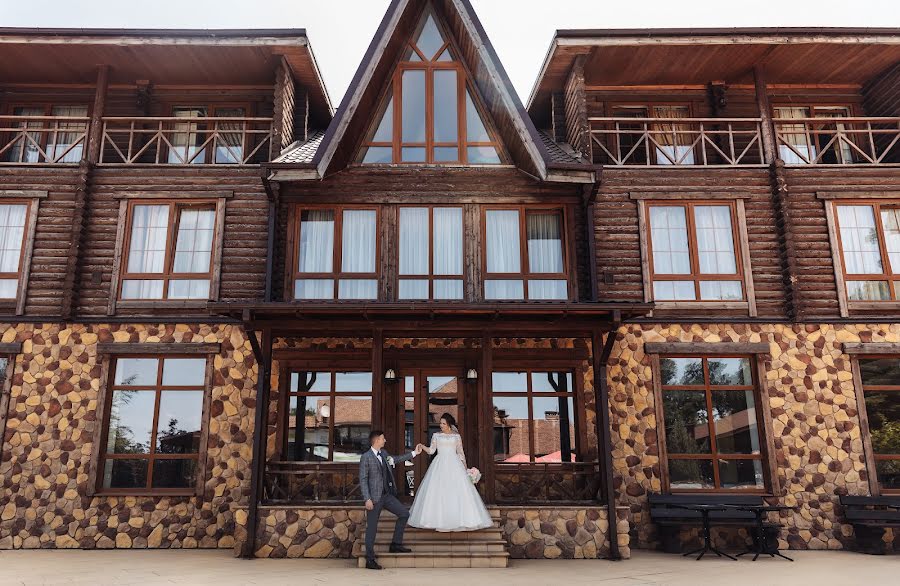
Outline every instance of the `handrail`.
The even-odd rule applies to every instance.
[[[900,164],[900,117],[808,117],[804,118],[781,118],[773,120],[778,156],[788,165],[826,165],[830,166],[893,165]]]
[[[83,157],[87,142],[90,118],[74,116],[34,116],[0,115],[0,163],[19,165],[48,164],[78,164]]]

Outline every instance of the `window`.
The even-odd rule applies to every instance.
[[[25,118],[44,117],[56,117],[56,120],[27,120],[11,125],[15,128],[22,128],[23,132],[14,136],[8,149],[3,156],[5,162],[34,163],[44,162],[61,163],[77,163],[82,159],[86,140],[88,107],[84,105],[66,105],[42,106],[21,106],[12,108],[12,115]]]
[[[850,118],[850,108],[846,106],[782,106],[774,108],[774,115],[778,137],[778,155],[786,164],[797,165],[816,163],[839,164],[854,163],[854,147],[852,143],[855,135],[850,125],[833,119]],[[811,118],[822,119],[821,121],[812,121]],[[789,120],[797,120],[794,124]]]
[[[611,107],[612,116],[619,118],[637,118],[634,123],[621,123],[619,127],[621,133],[616,135],[619,156],[630,160],[631,164],[638,163],[646,164],[648,153],[652,154],[654,165],[694,165],[695,161],[693,145],[698,136],[689,124],[678,123],[675,119],[689,119],[691,115],[690,105],[659,104],[661,105],[616,105]],[[660,121],[656,122],[639,121],[648,117]],[[649,131],[649,139],[644,136],[645,131]],[[646,139],[648,144],[642,144]]]
[[[835,203],[838,242],[841,252],[843,275],[848,301],[884,301],[897,300],[900,287],[900,206],[895,202],[868,202],[864,203]]]
[[[163,357],[123,358],[115,360],[111,370],[112,383],[109,400],[106,433],[101,463],[102,489],[130,492],[140,492],[151,490],[183,492],[196,486],[200,452],[204,397],[206,386],[206,358],[175,358]]]
[[[0,204],[0,300],[11,300],[17,298],[24,261],[23,251],[25,240],[25,230],[29,208],[29,204],[22,202]]]
[[[493,372],[492,378],[494,424],[493,431],[494,461],[500,463],[520,463],[531,462],[544,463],[581,461],[578,443],[578,423],[575,408],[572,372],[553,372],[523,371],[519,372]]]
[[[378,260],[377,211],[373,209],[298,209],[297,260],[295,264],[294,298],[300,300],[331,300],[336,298],[342,300],[374,300],[378,298]]]
[[[403,163],[492,165],[501,163],[500,146],[487,127],[477,105],[464,68],[457,58],[458,52],[439,27],[433,13],[428,9],[406,48],[392,80],[391,87],[382,101],[381,109],[367,137],[358,160],[365,164]]]
[[[120,294],[121,300],[206,300],[210,298],[212,278],[212,256],[215,228],[216,209],[214,203],[134,203],[129,210],[129,234]]]
[[[242,107],[220,107],[194,106],[194,107],[173,107],[173,117],[186,120],[182,122],[174,122],[171,137],[171,146],[168,151],[168,164],[202,164],[206,163],[225,164],[243,164],[244,154],[244,122],[237,120],[208,120],[210,111],[214,118],[245,118],[246,110]]]
[[[317,462],[358,462],[362,453],[368,448],[368,435],[372,428],[372,376],[370,372],[318,372],[305,371],[291,373],[289,378],[288,403],[284,452],[288,461]]]
[[[741,268],[734,235],[734,205],[729,203],[666,203],[647,203],[649,220],[652,296],[655,301],[740,301],[745,299]]]
[[[529,210],[521,209],[489,209],[485,211],[485,268],[484,295],[486,300],[567,300],[569,296],[563,234],[565,229],[562,210]]]
[[[463,300],[463,220],[462,207],[401,207],[399,213],[399,281],[398,296],[399,300]]]
[[[669,489],[675,490],[741,490],[762,491],[764,487],[762,444],[755,387],[751,368],[752,360],[748,357],[660,357],[660,369],[664,438],[667,455]]]
[[[874,456],[875,466],[875,476],[881,491],[888,492],[900,491],[900,357],[878,357],[876,358],[860,358],[858,362],[872,452]]]

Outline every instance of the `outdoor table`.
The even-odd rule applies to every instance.
[[[765,515],[770,512],[778,512],[786,510],[793,510],[794,507],[775,505],[748,505],[744,506],[736,506],[737,509],[755,513],[756,518],[754,546],[741,553],[737,554],[738,557],[751,553],[755,554],[752,561],[756,561],[761,554],[767,554],[774,558],[776,555],[790,561],[795,561],[779,552],[777,545],[777,541],[773,544],[773,548],[769,548],[765,530]]]
[[[697,549],[683,554],[683,556],[688,556],[699,552],[701,554],[695,559],[700,560],[707,553],[711,551],[720,557],[726,557],[737,562],[736,558],[718,550],[713,546],[711,537],[710,516],[710,512],[732,510],[738,507],[733,505],[715,504],[686,504],[682,505],[670,505],[674,508],[679,508],[687,510],[700,512],[702,517],[703,533],[704,545]]]

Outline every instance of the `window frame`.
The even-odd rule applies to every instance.
[[[853,103],[813,102],[801,102],[780,101],[771,103],[770,114],[772,121],[776,123],[776,139],[778,134],[777,123],[780,122],[785,125],[790,124],[791,119],[776,117],[776,110],[787,108],[805,108],[808,114],[807,118],[817,119],[816,110],[846,110],[848,119],[860,116],[858,105]],[[811,133],[808,123],[803,122],[804,129],[802,134],[806,137],[807,145],[790,145],[794,147],[811,147],[816,150],[810,152],[810,157],[814,160],[820,156],[823,144],[820,132]],[[811,163],[801,162],[785,163],[790,166],[807,166]],[[776,140],[776,155],[781,159],[780,148],[782,143]],[[854,161],[842,161],[839,165],[854,165]],[[841,144],[832,144],[829,148],[840,148]],[[851,140],[857,135],[851,132],[850,136]],[[858,157],[858,153],[853,152],[851,156]],[[795,152],[790,151],[792,156],[797,156]],[[820,161],[813,164],[825,164]],[[829,118],[828,115],[821,118]],[[835,165],[829,163],[830,167]]]
[[[465,239],[467,223],[466,215],[466,207],[462,204],[403,204],[397,206],[397,217],[395,235],[397,239],[397,254],[395,260],[396,264],[397,302],[426,303],[466,303],[467,271],[468,259],[466,253],[466,243]],[[401,217],[401,209],[421,209],[428,209],[429,225],[428,229],[429,247],[429,271],[427,275],[401,275],[400,270],[400,240],[402,228]],[[435,275],[434,270],[435,253],[434,248],[434,209],[459,209],[461,217],[460,250],[462,262],[461,273],[457,275]],[[434,295],[434,280],[451,280],[461,282],[463,295],[460,299],[446,300],[435,300]],[[400,282],[405,281],[428,281],[429,295],[427,299],[400,299]]]
[[[93,114],[93,104],[89,102],[64,102],[58,103],[46,101],[37,102],[12,102],[7,105],[6,116],[15,116],[14,112],[18,108],[44,108],[42,116],[49,117],[53,116],[52,112],[54,108],[85,107],[87,111],[84,129],[62,129],[45,126],[41,128],[35,127],[33,130],[41,134],[41,140],[37,141],[42,151],[46,153],[51,137],[66,133],[84,133],[82,148],[82,159],[86,158],[87,145],[90,128],[90,119]],[[78,165],[77,161],[65,163],[49,163],[46,157],[39,155],[41,160],[31,164]],[[5,164],[28,164],[12,161],[0,161],[0,165]],[[7,151],[3,156],[9,155]]]
[[[692,310],[705,309],[746,310],[750,317],[757,317],[757,311],[749,246],[749,240],[744,199],[751,197],[722,192],[701,193],[695,197],[679,192],[633,192],[629,197],[637,202],[644,296],[644,302],[653,302],[657,310]],[[658,276],[654,271],[653,260],[652,229],[649,210],[651,206],[717,206],[729,206],[736,270],[733,275],[707,275],[698,273],[699,258],[694,213],[686,214],[691,275],[675,275],[658,280],[681,280],[694,282],[695,300],[654,300],[653,285]],[[741,281],[743,295],[741,300],[700,300],[699,281]]]
[[[512,302],[533,303],[565,303],[573,300],[576,293],[573,281],[574,270],[572,266],[573,252],[570,247],[574,244],[571,240],[569,230],[571,223],[569,216],[568,206],[560,205],[482,205],[479,212],[480,222],[481,252],[481,275],[480,292],[482,300],[488,303],[508,303]],[[513,210],[519,213],[520,265],[521,273],[492,273],[488,272],[487,215],[488,211],[509,211]],[[532,273],[528,253],[527,218],[528,213],[556,213],[560,219],[560,230],[563,273]],[[567,294],[564,299],[529,299],[529,280],[550,280],[566,282]],[[488,299],[486,295],[486,282],[495,280],[523,281],[523,299]]]
[[[241,108],[244,112],[243,118],[252,118],[254,110],[252,102],[221,102],[192,103],[179,101],[166,103],[164,108],[170,118],[175,118],[175,111],[183,109],[204,109],[211,114],[205,117],[185,118],[188,122],[175,121],[171,122],[171,128],[166,128],[173,138],[178,134],[208,133],[213,131],[207,127],[194,129],[187,132],[176,132],[175,125],[188,123],[201,126],[202,121],[213,120],[217,117],[216,112],[221,109],[234,109]],[[217,142],[213,141],[203,146],[209,136],[198,145],[189,145],[197,147],[203,147],[204,153],[202,159],[198,157],[189,163],[176,162],[174,163],[168,162],[170,151],[176,145],[165,145],[165,154],[163,158],[168,165],[194,165],[239,166],[244,164],[243,162],[229,163],[217,163],[215,159]],[[253,144],[242,145],[245,151],[252,150]],[[248,141],[253,139],[255,135],[247,135]]]
[[[233,192],[188,191],[174,191],[155,192],[123,192],[114,197],[120,201],[116,242],[113,264],[113,271],[108,298],[107,315],[115,315],[118,309],[174,308],[204,309],[209,301],[217,301],[220,295],[225,225],[226,201],[233,196]],[[128,251],[131,237],[132,210],[134,205],[165,205],[165,204],[188,207],[212,206],[214,213],[214,227],[211,256],[209,299],[121,299],[121,288],[127,274]],[[177,227],[170,223],[167,232],[167,260],[169,243],[174,243],[177,236]],[[177,278],[190,278],[195,273],[174,273]],[[158,279],[165,273],[155,274],[154,279]],[[164,282],[164,295],[168,292]],[[174,247],[171,258],[174,259]]]
[[[874,450],[869,422],[869,416],[865,400],[865,393],[866,387],[863,382],[859,363],[859,359],[895,359],[900,361],[900,345],[894,344],[892,350],[888,352],[877,352],[868,348],[866,344],[859,344],[859,350],[848,348],[849,344],[845,344],[844,351],[850,355],[850,362],[857,403],[864,454],[870,492],[873,496],[892,495],[900,495],[900,489],[882,489],[877,473],[877,460],[891,460],[900,461],[900,454],[884,456],[875,454]],[[871,385],[874,391],[887,391],[900,393],[900,385]]]
[[[660,100],[631,102],[613,101],[606,103],[606,109],[609,113],[608,116],[621,119],[630,118],[626,116],[616,116],[616,110],[622,111],[643,109],[644,115],[633,118],[658,118],[652,114],[657,107],[687,108],[687,115],[684,119],[686,124],[690,124],[695,117],[695,102],[687,100]],[[662,157],[665,161],[661,163],[657,145],[650,144],[648,140],[644,149],[639,149],[641,158],[646,160],[650,156],[646,163],[655,166],[690,167],[700,166],[698,154],[698,149],[703,147],[702,143],[694,145],[692,141],[684,145],[676,145],[691,147],[693,162],[674,164]],[[636,129],[633,133],[623,132],[616,134],[613,138],[621,156],[621,142],[622,136],[646,135],[648,139],[654,134],[662,134],[663,132],[657,129],[659,123],[651,123],[637,122],[645,128]],[[689,134],[681,134],[678,136],[689,136]]]
[[[356,165],[371,166],[383,165],[456,166],[473,166],[498,167],[509,164],[510,159],[492,123],[485,114],[486,110],[479,94],[470,80],[475,80],[462,58],[462,54],[441,20],[430,7],[426,7],[419,21],[423,23],[430,15],[445,41],[435,55],[439,56],[449,49],[453,57],[450,62],[432,61],[421,53],[416,46],[416,38],[410,37],[403,46],[401,55],[410,50],[418,56],[420,61],[399,60],[375,111],[381,115],[373,119],[375,126],[368,129],[359,149]],[[425,143],[405,143],[402,139],[402,83],[403,73],[412,70],[425,71]],[[457,142],[434,142],[434,71],[451,70],[457,72]],[[466,111],[466,92],[472,97],[473,103],[491,140],[487,142],[468,142]],[[486,146],[495,148],[500,162],[496,164],[469,164],[467,148]],[[392,142],[371,141],[369,135],[373,136],[389,104],[392,104]],[[392,147],[392,163],[362,163],[366,151],[372,147]],[[434,162],[434,147],[458,147],[459,160]],[[402,161],[402,148],[425,148],[425,162]],[[413,30],[413,35],[419,30],[417,25]]]
[[[15,276],[18,280],[16,297],[12,298],[6,298],[0,299],[0,309],[14,309],[15,315],[23,315],[25,310],[35,243],[36,226],[40,210],[40,200],[48,197],[48,191],[18,190],[0,190],[0,204],[17,205],[23,204],[27,206],[18,271]],[[7,278],[12,278],[13,273],[1,273],[0,277]]]
[[[203,495],[206,477],[206,459],[209,425],[213,361],[210,356],[219,352],[199,350],[200,344],[185,344],[187,352],[166,352],[152,353],[141,351],[145,345],[135,351],[115,352],[104,362],[101,377],[101,395],[98,401],[98,419],[100,423],[94,437],[95,445],[89,484],[88,496],[198,496]],[[105,463],[109,457],[107,446],[110,428],[109,421],[115,386],[115,367],[120,359],[149,358],[158,360],[157,382],[152,389],[155,393],[154,419],[151,446],[155,452],[155,442],[158,431],[159,399],[164,387],[161,382],[163,364],[166,359],[204,359],[205,363],[199,446],[197,453],[178,457],[160,457],[154,454],[116,456],[112,459],[145,459],[149,461],[146,487],[129,489],[103,487]],[[196,459],[196,477],[192,486],[185,488],[152,488],[152,474],[153,462],[158,459]],[[196,391],[201,389],[193,386],[183,390]],[[141,385],[142,390],[151,390],[149,385]]]
[[[290,236],[288,240],[290,265],[286,273],[285,298],[297,303],[362,303],[382,301],[384,297],[382,255],[383,206],[379,204],[374,205],[340,204],[335,205],[317,204],[313,205],[295,204],[290,208]],[[302,212],[311,210],[330,210],[334,212],[332,273],[299,273]],[[375,273],[346,273],[342,271],[343,215],[346,210],[355,211],[375,211]],[[315,279],[332,280],[334,285],[334,296],[330,299],[297,299],[295,286],[298,280],[317,280]],[[340,299],[340,280],[376,280],[376,299]]]
[[[5,377],[0,385],[0,438],[5,438],[5,434],[9,412],[9,403],[11,399],[12,378],[16,367],[17,357],[21,352],[22,345],[20,341],[11,343],[0,343],[0,359],[8,360],[5,373]]]
[[[715,349],[716,344],[664,344],[662,349],[653,344],[645,344],[645,350],[651,357],[657,436],[662,491],[669,494],[752,494],[775,495],[779,494],[773,437],[770,425],[770,409],[763,362],[763,352],[768,352],[768,344],[757,345],[749,344],[733,350],[729,348]],[[677,390],[703,391],[708,413],[712,413],[712,389],[753,391],[760,446],[759,455],[726,454],[723,460],[760,460],[763,473],[763,487],[750,489],[729,489],[720,487],[718,464],[720,455],[715,448],[715,421],[710,414],[708,424],[710,431],[710,454],[699,454],[694,458],[678,455],[681,459],[707,460],[712,461],[715,487],[680,489],[671,487],[669,469],[669,453],[666,441],[666,428],[663,398],[663,392],[673,387]],[[662,386],[660,363],[662,358],[698,358],[703,360],[704,376],[704,385],[676,386]],[[708,361],[712,358],[745,358],[750,359],[751,385],[726,386],[709,384]]]

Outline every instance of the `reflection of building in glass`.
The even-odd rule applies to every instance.
[[[371,429],[372,399],[335,397],[334,402],[334,413],[332,417],[330,402],[329,398],[298,397],[301,406],[305,401],[315,401],[315,405],[309,404],[305,407],[304,427],[298,429],[295,409],[289,416],[289,430],[287,459],[297,461],[329,461],[330,428],[333,423],[334,432],[332,461],[358,461],[361,453],[368,448],[368,435]]]
[[[562,418],[559,411],[546,411],[541,415],[536,413],[533,423],[534,435],[534,460],[538,462],[553,462],[576,461],[576,444],[575,427],[571,417]],[[510,418],[507,412],[494,408],[494,429],[493,436],[495,461],[513,463],[526,462],[530,461],[531,448],[529,442],[529,420],[525,418]],[[563,452],[568,453],[568,458],[563,458]],[[568,401],[567,397],[560,401]]]

